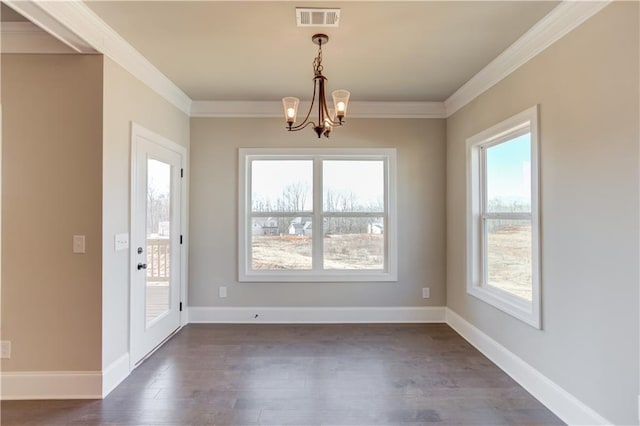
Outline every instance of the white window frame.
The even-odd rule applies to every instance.
[[[283,148],[239,148],[239,217],[238,221],[239,281],[244,282],[331,282],[368,281],[372,282],[387,281],[397,281],[397,263],[396,150],[391,148],[299,148],[295,149]],[[312,238],[313,270],[252,270],[251,265],[251,171],[251,161],[263,159],[282,160],[313,160],[313,212],[307,216],[312,217],[313,235],[323,235],[323,217],[348,216],[350,213],[323,213],[322,160],[383,160],[385,167],[385,194],[384,199],[385,213],[358,213],[357,216],[385,217],[385,267],[379,270],[323,270],[323,238]]]
[[[541,330],[540,254],[539,203],[539,145],[538,106],[536,105],[469,138],[466,143],[467,197],[467,293],[515,317],[536,328]],[[486,259],[486,241],[484,220],[493,218],[518,219],[531,220],[532,250],[532,302],[509,292],[487,284]],[[490,147],[513,139],[527,133],[531,133],[531,213],[486,213],[483,208],[486,203],[486,149]]]

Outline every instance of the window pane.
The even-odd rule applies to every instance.
[[[146,280],[146,325],[170,309],[170,258],[171,200],[171,165],[154,159],[147,159],[147,214],[146,218],[147,226],[146,239],[147,259]]]
[[[487,219],[485,223],[487,240],[487,274],[488,284],[528,300],[532,300],[532,267],[531,263],[532,255],[531,222],[527,220],[517,220]]]
[[[384,212],[384,162],[380,160],[368,160],[364,161],[350,160],[340,160],[334,161],[324,160],[323,165],[323,197],[324,211],[335,212]]]
[[[382,217],[334,217],[324,219],[324,269],[384,269],[384,221]]]
[[[252,160],[251,197],[252,212],[268,212],[272,211],[291,212],[311,211],[313,198],[312,191],[313,161],[309,160]]]
[[[531,135],[528,133],[511,140],[487,148],[486,153],[487,201],[487,212],[531,212]]]
[[[310,217],[272,217],[268,218],[260,217],[252,219],[252,269],[257,270],[308,270],[312,268],[312,223]]]

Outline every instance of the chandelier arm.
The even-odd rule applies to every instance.
[[[340,122],[341,121],[335,121],[331,119],[328,119],[329,123],[334,126],[342,126],[344,125],[344,121]]]
[[[298,130],[304,128],[308,124],[308,120],[311,114],[315,102],[316,94],[316,89],[317,83],[315,78],[314,81],[314,87],[312,99],[310,107],[308,112],[304,120],[299,125],[290,127],[293,130]]]
[[[310,122],[303,123],[297,126],[291,127],[292,128],[287,128],[288,131],[298,131],[304,129],[309,126],[312,125],[315,127],[316,127],[315,123],[312,121],[308,121]]]
[[[344,123],[344,121],[334,120],[329,113],[326,102],[326,100],[323,104],[325,116],[324,121],[333,126],[342,126]]]
[[[324,126],[325,120],[325,111],[326,101],[324,93],[324,80],[320,78],[318,83],[320,87],[318,99],[318,126]]]
[[[323,93],[323,97],[322,108],[324,112],[324,117],[325,121],[328,121],[331,125],[333,122],[333,118],[330,114],[326,103],[326,98],[324,95],[324,90]]]

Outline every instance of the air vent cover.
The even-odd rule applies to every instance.
[[[296,8],[296,18],[298,27],[338,27],[340,18],[340,9],[316,8]]]

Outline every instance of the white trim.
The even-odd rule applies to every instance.
[[[614,423],[607,420],[550,379],[486,334],[474,326],[449,308],[446,308],[446,323],[477,349],[511,377],[562,420],[568,424],[583,425],[609,425]]]
[[[441,323],[445,321],[445,307],[322,307],[198,307],[190,306],[189,311],[190,323],[257,323],[276,324],[333,323],[337,324],[350,323]]]
[[[445,100],[446,116],[450,116],[512,73],[521,66],[540,53],[608,5],[610,0],[603,1],[563,1],[532,27],[523,35]]]
[[[186,114],[190,115],[191,99],[167,77],[81,1],[42,1],[7,0],[6,3],[58,39],[81,53],[93,53],[95,49],[113,60],[169,102]]]
[[[536,328],[541,329],[540,254],[539,199],[538,124],[538,106],[536,105],[468,138],[466,142],[466,244],[467,266],[466,287],[467,293],[519,319]],[[483,148],[507,141],[518,135],[523,134],[523,129],[530,133],[531,155],[531,211],[530,215],[531,227],[531,236],[532,298],[530,302],[506,291],[488,286],[485,265],[486,243],[484,236],[482,218],[488,216],[483,207],[485,200],[485,177]],[[502,214],[506,217],[518,218],[523,216],[516,214]]]
[[[69,47],[74,51],[80,53],[97,53],[90,44],[85,41],[84,37],[80,36],[73,31],[70,26],[61,22],[42,7],[42,3],[35,0],[26,1],[24,0],[2,0],[7,4],[40,28]]]
[[[187,325],[189,320],[187,311],[188,297],[188,275],[189,267],[188,263],[189,255],[189,184],[189,169],[188,164],[189,158],[189,151],[183,147],[181,159],[181,166],[183,171],[183,175],[181,181],[181,234],[183,237],[183,242],[181,246],[181,296],[182,310],[180,313],[180,327]]]
[[[374,102],[354,101],[349,103],[349,114],[347,119],[356,118],[408,118],[412,119],[429,118],[446,118],[444,102]],[[191,111],[191,117],[234,118],[280,118],[282,114],[282,103],[278,101],[193,101]],[[307,111],[309,107],[309,101],[303,101],[299,107],[299,111]]]
[[[34,24],[30,22],[4,22],[0,25],[2,40],[2,54],[9,54],[21,53],[28,54],[64,54],[75,53],[76,51],[67,45],[62,43]]]
[[[104,398],[110,393],[123,381],[130,375],[130,366],[129,353],[125,353],[108,366],[102,373],[102,398]]]
[[[98,371],[28,371],[26,372],[3,372],[0,377],[2,385],[2,400],[30,400],[53,399],[102,399],[102,373]]]

